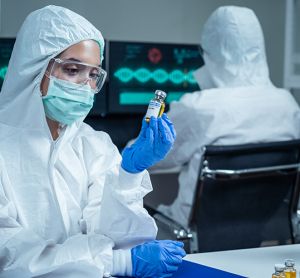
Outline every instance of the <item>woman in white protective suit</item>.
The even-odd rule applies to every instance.
[[[162,205],[157,210],[187,227],[190,215],[198,174],[202,147],[209,144],[228,145],[296,139],[300,137],[300,112],[299,107],[290,93],[283,89],[276,88],[270,81],[266,58],[263,34],[258,20],[253,11],[247,8],[230,6],[225,6],[215,10],[204,25],[201,41],[205,65],[195,72],[195,77],[202,91],[184,95],[178,102],[172,102],[167,116],[173,121],[177,136],[173,148],[163,161],[157,164],[154,168],[170,168],[182,165],[179,177],[179,191],[176,199],[170,206]]]
[[[165,115],[161,118],[151,118],[150,125],[144,121],[137,143],[125,149],[121,156],[105,132],[97,132],[82,122],[93,105],[94,94],[100,91],[107,73],[101,68],[103,56],[104,41],[100,32],[84,18],[64,7],[48,6],[30,14],[24,22],[18,34],[0,96],[0,277],[107,277],[111,275],[141,277],[169,277],[178,267],[185,253],[181,242],[171,241],[155,241],[157,229],[156,224],[143,207],[143,198],[152,188],[146,169],[162,159],[171,148],[175,138],[175,132],[171,123]]]

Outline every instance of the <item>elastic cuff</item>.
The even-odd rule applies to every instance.
[[[119,249],[117,250],[113,250],[113,265],[112,276],[131,276],[132,274],[132,267],[131,252],[129,249],[123,250],[124,249]]]
[[[141,183],[145,174],[146,170],[143,171],[139,173],[130,173],[125,170],[120,166],[119,169],[119,185],[122,186],[123,189],[129,189],[134,188],[141,185]]]

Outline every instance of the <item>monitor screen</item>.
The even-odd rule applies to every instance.
[[[1,90],[5,75],[6,74],[9,61],[13,48],[15,42],[15,38],[0,38],[0,90]]]
[[[104,116],[107,112],[107,96],[106,83],[105,83],[102,88],[100,92],[96,94],[94,98],[94,102],[93,106],[88,115],[89,116]]]
[[[203,65],[203,61],[199,51],[199,45],[177,44],[148,43],[130,42],[121,42],[111,41],[109,44],[109,79],[108,108],[110,113],[144,113],[150,100],[154,97],[155,90],[158,89],[165,91],[168,95],[166,101],[167,104],[174,100],[178,100],[183,94],[199,90],[198,84],[191,73]]]

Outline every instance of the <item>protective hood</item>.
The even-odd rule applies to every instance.
[[[209,72],[208,73],[207,68],[205,65],[200,68],[194,71],[193,74],[193,75],[195,79],[198,83],[201,89],[202,90],[211,89],[216,87]]]
[[[18,34],[9,64],[7,72],[0,95],[0,123],[19,128],[26,128],[35,129],[48,128],[45,118],[45,114],[40,92],[40,85],[41,81],[50,59],[56,56],[70,46],[84,40],[93,39],[99,43],[101,54],[101,62],[103,58],[104,40],[101,34],[89,21],[77,14],[65,8],[56,6],[47,6],[30,14],[25,20]]]
[[[202,75],[205,70],[205,76],[209,76],[209,87],[213,85],[217,88],[228,87],[261,86],[270,85],[269,73],[266,58],[263,33],[259,22],[253,11],[247,8],[230,6],[221,7],[214,11],[205,24],[202,34],[201,43],[204,53],[204,57],[205,65],[202,69]],[[200,86],[203,81],[200,74],[195,76]]]

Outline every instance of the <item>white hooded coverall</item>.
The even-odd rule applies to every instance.
[[[157,164],[153,169],[170,168],[178,166],[182,166],[179,177],[179,190],[177,198],[170,206],[160,205],[157,209],[187,228],[196,186],[201,155],[201,150],[204,145],[228,145],[278,141],[300,138],[300,112],[299,107],[290,93],[283,89],[276,88],[270,81],[266,58],[263,34],[258,20],[253,11],[247,8],[229,6],[218,8],[208,19],[203,30],[201,43],[204,50],[204,57],[205,65],[194,73],[200,87],[204,90],[185,95],[177,102],[171,103],[168,116],[174,124],[177,136],[174,147],[164,160]]]
[[[101,33],[84,18],[65,8],[49,6],[32,13],[27,17],[18,34],[0,96],[0,277],[79,277],[103,277],[111,274],[130,273],[128,269],[118,271],[118,267],[131,267],[130,247],[155,238],[157,230],[156,224],[143,207],[143,198],[152,188],[147,171],[137,174],[130,174],[120,168],[121,156],[108,135],[103,132],[97,132],[80,120],[63,129],[58,139],[53,142],[46,120],[40,90],[40,84],[50,59],[56,56],[70,46],[83,40],[92,39],[98,42],[103,53],[104,42]],[[112,264],[117,259],[118,265]]]

